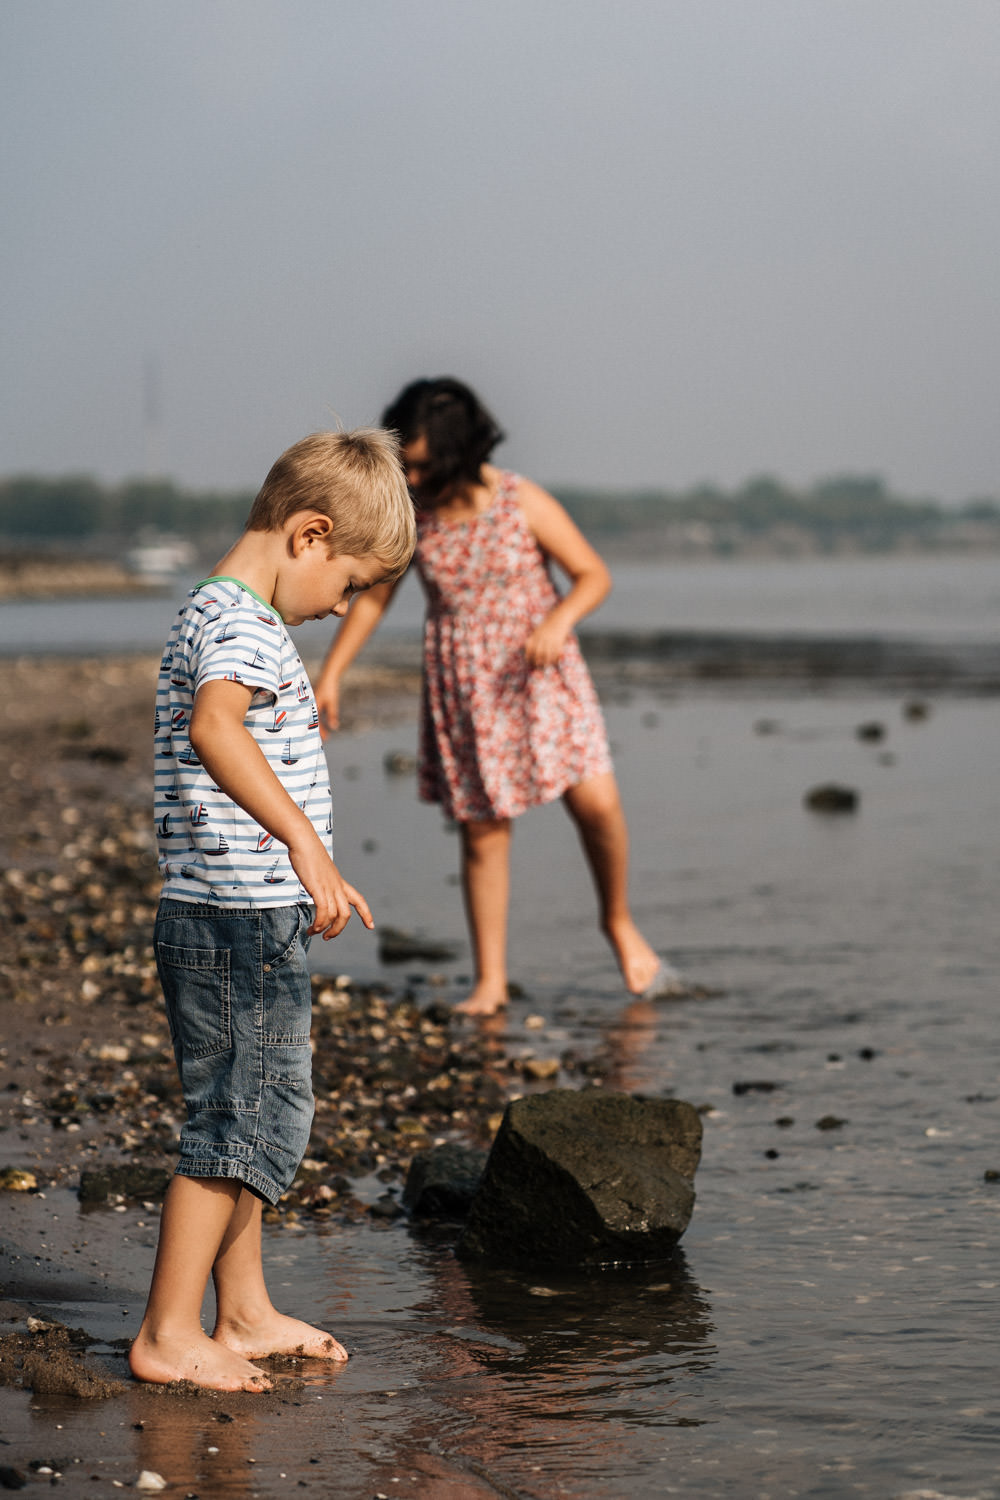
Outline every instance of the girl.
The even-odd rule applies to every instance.
[[[506,941],[511,821],[527,809],[561,797],[578,829],[599,895],[601,922],[630,993],[640,995],[677,988],[678,980],[636,928],[627,900],[627,831],[598,701],[572,628],[603,601],[611,587],[608,569],[556,500],[536,485],[487,461],[504,435],[476,395],[456,379],[440,378],[410,383],[383,414],[383,424],[399,433],[403,464],[417,509],[418,544],[415,559],[427,598],[418,790],[423,800],[437,802],[460,825],[463,890],[475,962],[476,984],[458,1011],[489,1015],[507,1003]],[[397,583],[380,584],[356,600],[325,660],[315,695],[325,731],[337,728],[340,678],[384,613]],[[551,558],[570,579],[570,590],[561,598],[548,573]]]

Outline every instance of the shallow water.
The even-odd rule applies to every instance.
[[[940,698],[924,722],[907,721],[899,697],[620,692],[607,714],[633,834],[635,902],[645,929],[682,970],[716,993],[705,999],[626,1004],[593,920],[593,900],[568,822],[556,806],[523,819],[515,839],[514,976],[525,989],[503,1024],[514,1052],[605,1054],[621,1089],[678,1095],[708,1108],[697,1205],[678,1260],[664,1267],[584,1278],[501,1274],[460,1265],[445,1242],[405,1227],[270,1231],[266,1251],[273,1291],[292,1313],[326,1321],[353,1352],[349,1366],[218,1426],[219,1397],[178,1403],[138,1390],[90,1415],[54,1399],[5,1394],[13,1433],[26,1426],[47,1449],[60,1422],[68,1453],[95,1425],[117,1434],[110,1476],[152,1466],[202,1495],[281,1494],[289,1482],[344,1495],[658,1497],[1000,1496],[999,1189],[983,1172],[1000,1168],[1000,1044],[996,1024],[1000,699]],[[383,752],[413,746],[406,727],[335,740],[330,748],[340,863],[371,900],[379,920],[463,941],[453,838],[434,810],[417,805],[411,778],[384,775]],[[313,950],[316,965],[431,991],[413,965],[380,967],[373,939],[355,924],[334,946]],[[822,818],[801,805],[806,788],[832,778],[860,789],[857,814]],[[134,1236],[127,1257],[109,1247],[129,1285],[142,1289],[153,1242],[131,1211],[110,1225]],[[109,1308],[108,1334],[133,1332],[140,1304]],[[436,966],[456,998],[467,959]],[[858,724],[882,722],[881,743],[859,741]]]
[[[608,601],[585,622],[585,630],[654,630],[881,635],[936,640],[1000,640],[1000,555],[942,555],[815,559],[643,562],[623,561],[613,564],[614,589]],[[160,650],[179,601],[192,579],[151,597],[0,602],[0,653]],[[415,638],[422,618],[421,590],[414,576],[408,576],[395,598],[377,639]],[[330,641],[331,625],[307,622],[294,635],[304,657],[321,655]]]

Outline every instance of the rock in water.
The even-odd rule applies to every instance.
[[[823,813],[850,813],[857,810],[859,802],[859,795],[856,789],[832,783],[815,786],[806,793],[804,798],[805,804],[811,810]]]
[[[513,1101],[506,1110],[457,1250],[460,1256],[524,1265],[594,1266],[661,1259],[670,1254],[689,1223],[694,1203],[693,1178],[701,1152],[701,1121],[692,1104],[673,1100],[646,1100],[594,1090],[555,1090]]]
[[[403,1201],[416,1218],[462,1218],[467,1214],[480,1184],[487,1159],[487,1151],[451,1143],[416,1153],[411,1161],[403,1193]]]

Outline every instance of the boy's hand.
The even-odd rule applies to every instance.
[[[308,930],[309,935],[322,935],[325,941],[335,937],[348,925],[352,906],[368,929],[374,929],[374,920],[364,896],[343,878],[318,839],[314,842],[307,840],[303,846],[289,845],[289,858],[294,870],[315,906],[315,917]]]

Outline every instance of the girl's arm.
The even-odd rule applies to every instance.
[[[322,666],[315,688],[315,698],[320,717],[320,733],[324,739],[339,726],[339,692],[341,678],[382,618],[401,580],[378,584],[355,598],[347,615],[336,634]]]
[[[530,481],[522,481],[518,491],[518,500],[527,523],[541,549],[556,562],[569,577],[571,585],[567,593],[531,633],[525,645],[526,658],[532,666],[548,666],[558,659],[572,630],[578,621],[598,607],[611,591],[611,576],[603,560],[578,529],[565,510],[552,496]]]

